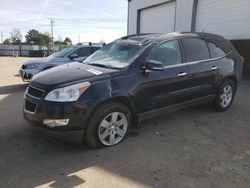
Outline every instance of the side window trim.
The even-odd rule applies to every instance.
[[[212,58],[203,60],[196,61],[186,62],[188,64],[193,64],[206,62],[219,60],[224,58],[231,54],[233,51],[231,51],[226,54],[222,56],[216,58]]]

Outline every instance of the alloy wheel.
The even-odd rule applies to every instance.
[[[124,137],[127,131],[128,125],[128,120],[125,114],[124,114],[120,112],[113,112],[109,114],[101,121],[101,122],[98,129],[98,136],[101,143],[105,145],[110,146],[114,145],[120,142]]]

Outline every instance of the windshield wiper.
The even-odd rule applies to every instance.
[[[101,67],[105,68],[109,68],[110,67],[102,64],[94,63],[90,63],[92,64],[87,64],[89,65]]]
[[[114,69],[118,70],[122,68],[120,68],[114,67],[102,64],[94,63],[84,63],[88,65],[95,66],[105,68]]]

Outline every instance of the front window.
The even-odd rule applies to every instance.
[[[168,41],[161,44],[152,50],[148,58],[148,60],[152,60],[157,61],[162,63],[163,67],[180,64],[182,63],[182,59],[181,52],[178,40],[171,40],[173,41]]]
[[[85,60],[84,63],[91,65],[109,68],[118,69],[122,69],[126,67],[133,62],[133,61],[140,53],[146,46],[146,44],[142,45],[136,41],[132,41],[120,40],[121,41],[116,41],[109,44],[103,47],[99,50],[94,53]]]
[[[62,50],[52,54],[53,55],[48,56],[51,57],[64,57],[70,53],[74,48],[75,50],[75,47],[73,46],[69,47],[68,47]]]

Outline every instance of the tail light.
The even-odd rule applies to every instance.
[[[245,60],[243,56],[241,54],[240,57],[241,63],[244,63]]]

